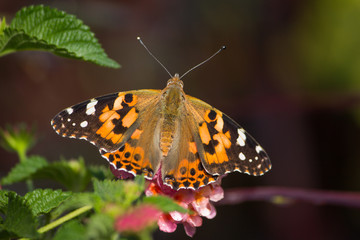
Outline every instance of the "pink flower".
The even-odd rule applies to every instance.
[[[202,226],[202,216],[212,220],[216,215],[216,210],[211,201],[216,202],[220,200],[224,197],[224,192],[220,185],[221,183],[221,177],[219,177],[217,181],[213,183],[196,190],[186,189],[174,190],[170,187],[164,184],[161,177],[161,171],[159,170],[155,175],[152,180],[147,180],[148,185],[145,190],[146,196],[161,195],[165,195],[173,199],[181,206],[186,209],[190,210],[190,213],[182,213],[175,211],[167,213],[160,213],[157,217],[157,222],[160,230],[166,232],[174,232],[176,229],[178,224],[183,224],[186,234],[191,237],[196,233],[196,227]],[[118,178],[125,179],[132,177],[133,175],[122,170],[117,170],[111,166],[112,173]]]
[[[167,213],[163,213],[158,220],[158,225],[160,230],[166,232],[174,232],[176,229],[178,224],[182,223],[184,227],[186,234],[191,237],[195,234],[196,228],[202,225],[202,216],[212,220],[216,215],[216,209],[210,201],[218,201],[222,199],[224,195],[223,189],[221,188],[220,183],[221,179],[219,178],[217,182],[208,185],[197,190],[183,189],[176,191],[163,184],[160,171],[159,171],[149,183],[145,191],[146,196],[157,195],[165,195],[172,198],[185,209],[189,209],[192,213],[182,213],[175,211]]]
[[[156,208],[152,205],[145,205],[145,204],[134,208],[122,215],[118,217],[115,221],[115,229],[120,232],[126,231],[130,231],[135,232],[140,231],[149,226],[158,220],[161,215],[161,211]]]

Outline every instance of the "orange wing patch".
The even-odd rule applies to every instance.
[[[226,172],[223,165],[229,162],[231,156],[229,156],[230,149],[232,146],[230,132],[228,131],[224,133],[223,131],[224,127],[224,121],[222,117],[222,113],[218,111],[212,109],[208,109],[203,113],[203,117],[204,121],[200,125],[199,130],[199,134],[203,147],[205,153],[204,156],[204,163],[206,170],[213,169],[217,170],[209,172],[212,174],[217,174],[222,172]]]
[[[130,143],[125,143],[125,145],[115,152],[109,153],[108,152],[102,153],[103,158],[104,157],[115,166],[117,169],[126,171],[131,173],[135,175],[139,175],[144,174],[147,178],[152,178],[154,174],[153,169],[149,160],[144,157],[145,156],[144,149],[138,146],[133,148]]]
[[[168,172],[168,175],[164,179],[164,183],[173,187],[175,190],[184,188],[197,189],[204,186],[208,184],[216,181],[217,176],[213,176],[209,174],[205,171],[199,158],[199,157],[194,161],[189,161],[188,159],[184,159],[180,161],[178,168],[175,169]]]
[[[132,94],[120,94],[114,101],[112,109],[110,109],[108,105],[103,108],[102,113],[99,117],[99,121],[103,123],[100,128],[95,132],[103,138],[109,140],[114,144],[124,141],[124,137],[123,133],[136,121],[138,117],[138,113],[137,109],[133,107],[137,102],[137,96]],[[118,129],[117,131],[114,129]]]

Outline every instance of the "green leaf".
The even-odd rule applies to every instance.
[[[119,64],[109,58],[101,47],[94,35],[85,24],[74,16],[58,10],[41,5],[26,7],[20,10],[12,21],[9,27],[4,30],[4,34],[0,39],[0,56],[22,50],[39,50],[48,51],[60,56],[88,61],[92,62],[99,65],[114,68],[120,68]]]
[[[87,205],[93,205],[97,198],[93,193],[83,192],[85,193],[74,193],[67,199],[57,208],[55,210],[51,212],[52,219],[56,218],[65,212],[71,210],[80,208]]]
[[[20,237],[34,238],[38,236],[38,233],[36,229],[37,225],[36,218],[32,214],[31,210],[22,197],[15,194],[16,193],[8,192],[8,205],[7,214],[6,218],[4,222],[4,229],[15,234]]]
[[[46,179],[50,179],[55,181],[61,184],[67,188],[65,189],[72,191],[77,192],[85,190],[89,184],[91,180],[91,176],[85,165],[85,164],[82,158],[78,160],[73,160],[69,161],[63,160],[56,162],[52,163],[36,172],[33,176],[35,178]]]
[[[9,232],[4,229],[2,225],[0,225],[0,239],[15,239],[16,237],[16,235]]]
[[[109,180],[100,181],[95,178],[93,182],[94,188],[94,193],[100,196],[104,201],[108,201],[117,203],[125,208],[130,205],[134,201],[140,197],[143,191],[143,186],[137,182],[133,181]]]
[[[53,239],[54,240],[65,240],[63,239],[70,240],[85,240],[86,238],[86,230],[84,226],[80,224],[77,220],[73,220],[61,226],[55,235]]]
[[[40,169],[48,165],[47,161],[42,157],[38,156],[32,156],[26,159],[26,160],[19,163],[13,168],[11,170],[8,175],[1,180],[1,184],[6,185],[8,185],[17,182],[22,181],[29,178],[36,172]]]
[[[8,200],[8,193],[11,191],[4,190],[0,190],[0,212],[6,213],[5,212],[7,208]]]
[[[98,213],[91,216],[88,222],[87,227],[86,235],[87,239],[111,239],[111,236],[114,232],[114,222],[113,218],[108,215],[100,213]]]
[[[0,18],[0,36],[4,34],[3,33],[4,30],[7,26],[5,17],[3,17],[2,21]]]
[[[93,180],[94,193],[100,196],[103,200],[108,201],[117,201],[117,200],[121,201],[126,197],[126,193],[124,191],[124,186],[121,182],[114,180],[108,180],[100,181],[96,179]]]
[[[99,166],[89,166],[88,169],[91,175],[92,176],[99,180],[112,179],[114,178],[114,176],[110,170],[109,167],[106,167],[103,165]]]
[[[30,148],[34,146],[36,141],[35,132],[35,127],[29,128],[25,123],[21,123],[16,125],[7,125],[5,129],[0,128],[0,146],[6,150],[11,152],[15,152],[19,155],[20,161],[26,161],[26,153]]]
[[[158,196],[152,196],[146,197],[143,199],[143,203],[146,203],[154,205],[162,211],[166,213],[168,212],[175,211],[183,213],[187,213],[189,211],[178,204],[172,199],[168,197],[164,196],[156,195]]]
[[[67,192],[62,192],[61,190],[41,189],[37,189],[33,191],[28,193],[24,196],[24,197],[31,209],[34,216],[50,212],[53,209],[57,207],[65,200],[71,196],[71,193]]]

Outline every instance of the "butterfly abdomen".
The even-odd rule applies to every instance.
[[[163,156],[167,156],[167,155],[171,148],[173,141],[173,136],[171,132],[167,131],[161,131],[160,138],[160,149],[162,152]]]
[[[161,107],[161,116],[162,114],[160,129],[160,149],[163,156],[167,156],[174,143],[174,136],[178,129],[178,123],[179,119],[183,113],[183,108],[184,94],[182,90],[182,85],[178,85],[176,80],[176,83],[168,85],[164,90],[162,94],[163,101]]]

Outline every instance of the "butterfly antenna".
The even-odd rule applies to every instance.
[[[223,50],[227,49],[226,48],[226,46],[222,46],[220,49],[211,56],[202,62],[193,67],[184,73],[180,78],[181,79],[190,72],[200,66],[207,62],[214,57]]]
[[[173,76],[161,62],[157,59],[147,47],[143,42],[140,37],[137,37],[137,39],[140,43],[147,51],[157,62],[161,65],[170,76],[172,78]]]

